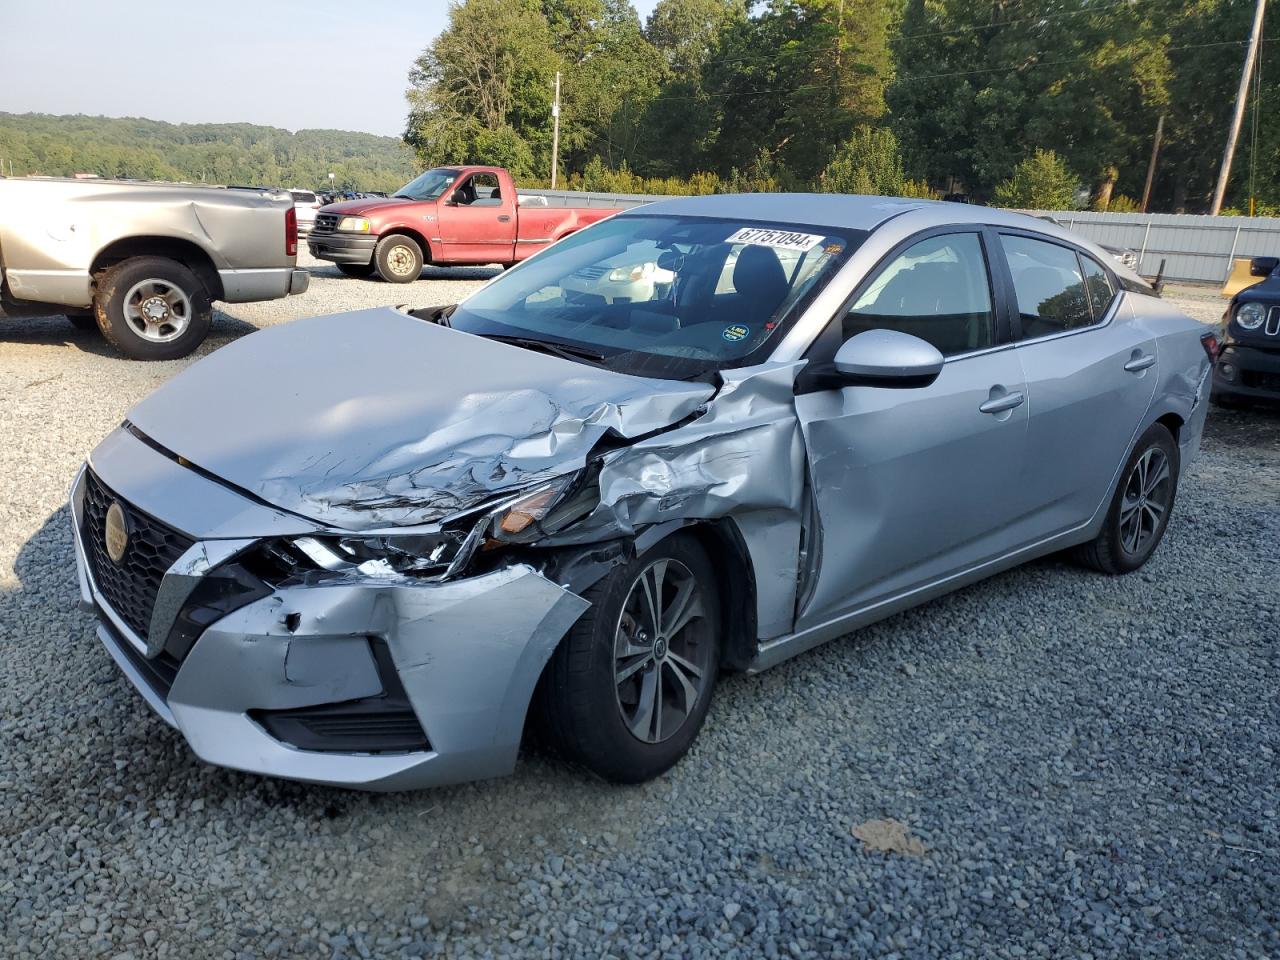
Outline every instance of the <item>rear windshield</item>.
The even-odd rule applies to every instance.
[[[482,335],[517,337],[578,348],[614,370],[652,376],[691,378],[720,369],[761,362],[782,333],[865,238],[864,231],[809,225],[696,217],[621,214],[571,236],[467,298],[448,319],[453,327]]]
[[[306,191],[296,191],[290,191],[295,202],[308,203],[316,202],[316,194]]]

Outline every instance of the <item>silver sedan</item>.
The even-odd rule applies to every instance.
[[[378,790],[429,786],[511,773],[526,723],[538,723],[562,754],[612,781],[645,781],[675,764],[698,736],[721,673],[763,670],[818,644],[1035,557],[1065,550],[1107,575],[1139,569],[1158,546],[1173,508],[1180,471],[1198,449],[1216,340],[1098,248],[1053,224],[988,208],[860,196],[754,195],[680,199],[629,210],[552,246],[448,309],[380,309],[300,321],[247,336],[187,369],[139,405],[92,454],[71,493],[81,594],[100,619],[99,639],[152,708],[208,762],[270,775]],[[669,279],[625,298],[583,282],[621,265]]]

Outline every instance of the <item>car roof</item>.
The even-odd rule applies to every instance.
[[[955,224],[986,224],[1026,229],[1079,242],[1083,239],[1055,221],[988,206],[910,198],[830,193],[745,193],[681,197],[627,209],[622,215],[651,214],[716,217],[798,224],[810,224],[861,230],[873,230],[887,221],[907,212],[916,212],[913,221],[919,226],[922,220],[940,226]]]
[[[715,217],[803,224],[817,224],[864,230],[870,230],[896,215],[935,202],[908,198],[838,194],[788,193],[748,193],[744,194],[723,194],[683,197],[657,202],[628,210],[629,214],[650,214]],[[945,204],[960,210],[967,208],[962,204]]]

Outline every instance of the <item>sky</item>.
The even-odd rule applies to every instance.
[[[137,116],[173,122],[249,122],[291,129],[330,128],[399,136],[405,127],[407,74],[415,58],[447,22],[447,0],[139,0],[0,0],[0,112]],[[658,0],[632,0],[643,18]]]

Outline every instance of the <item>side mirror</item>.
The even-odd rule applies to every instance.
[[[451,194],[441,200],[442,203],[447,206],[458,206],[458,202]]]
[[[1252,276],[1263,277],[1270,276],[1273,271],[1280,265],[1280,258],[1269,256],[1253,257],[1250,264],[1250,272]]]
[[[839,348],[834,359],[835,374],[845,383],[900,388],[926,386],[939,376],[944,364],[944,357],[936,347],[920,338],[894,330],[869,330],[853,336]]]

